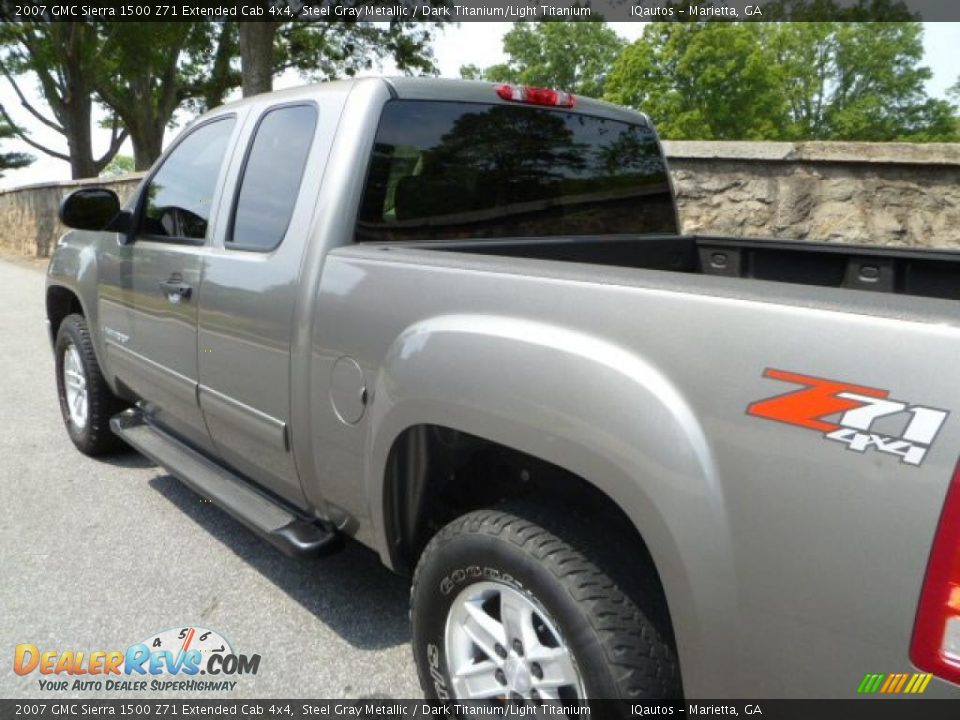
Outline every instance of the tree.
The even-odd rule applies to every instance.
[[[100,70],[98,32],[95,23],[85,20],[73,22],[51,22],[51,18],[35,21],[14,21],[4,5],[0,12],[0,54],[0,71],[11,85],[25,110],[36,121],[64,136],[69,152],[61,152],[34,140],[27,131],[14,122],[6,108],[0,105],[0,114],[20,139],[41,152],[70,163],[72,178],[95,177],[116,153],[126,137],[126,131],[121,129],[118,116],[114,115],[108,120],[111,130],[111,137],[106,151],[99,157],[94,157],[91,127],[96,75]],[[24,76],[34,76],[53,117],[46,114],[29,102],[21,86]]]
[[[338,22],[298,21],[241,23],[239,39],[243,96],[271,91],[273,77],[293,68],[310,80],[330,80],[342,77],[352,77],[390,57],[402,72],[436,73],[431,46],[434,30],[441,22],[404,22],[374,23],[347,21]],[[370,3],[348,0],[329,5],[358,8]],[[442,5],[445,0],[429,0],[432,6]]]
[[[771,61],[768,46],[771,24],[718,22],[714,23],[651,23],[645,27],[642,37],[624,50],[610,74],[605,95],[610,101],[639,108],[650,114],[663,137],[710,139],[768,139],[782,136],[786,130],[785,103],[779,74]]]
[[[642,37],[621,54],[607,84],[607,99],[640,108],[652,115],[664,137],[680,139],[812,140],[953,140],[958,134],[951,104],[945,101],[928,97],[924,88],[931,71],[922,65],[922,24],[903,20],[893,22],[683,23],[653,23],[645,27]],[[879,19],[897,12],[897,4],[878,1],[871,4],[861,3],[863,13],[872,8]],[[823,0],[817,5],[821,12],[831,2]]]
[[[34,142],[26,131],[17,127],[18,136],[41,151],[70,163],[73,177],[95,176],[107,165],[128,135],[132,140],[136,169],[146,169],[160,155],[164,133],[179,106],[189,105],[196,111],[221,103],[225,94],[239,83],[239,73],[231,65],[237,49],[236,31],[229,22],[128,23],[94,21],[90,19],[56,23],[46,9],[37,21],[4,23],[0,31],[0,68],[33,118],[66,136],[68,155]],[[91,124],[95,100],[109,109],[108,125],[113,130],[108,150],[99,158],[92,157]],[[25,78],[32,75],[38,79],[41,92],[55,119],[50,119],[28,101],[20,86]]]
[[[606,80],[625,43],[605,22],[545,22],[533,24],[519,21],[503,37],[503,50],[509,56],[506,63],[491,66],[483,70],[473,65],[461,66],[461,76],[467,79],[483,79],[494,82],[511,82],[560,89],[591,97],[601,97]]]
[[[244,97],[271,91],[275,64],[274,57],[274,46],[277,30],[282,23],[270,21],[251,23],[241,23],[239,33],[239,40],[242,74],[242,93]]]
[[[952,139],[955,132],[952,107],[947,101],[927,97],[925,83],[932,76],[929,68],[923,66],[922,24],[914,22],[830,23],[792,23],[781,26],[770,46],[776,64],[784,78],[783,89],[787,99],[791,137],[836,140],[850,139],[871,141]]]
[[[149,168],[161,153],[165,131],[171,124],[176,110],[189,101],[199,110],[221,103],[226,92],[238,82],[240,76],[230,67],[230,54],[235,51],[236,41],[230,24],[201,21],[169,23],[98,23],[100,47],[99,71],[94,74],[93,85],[99,99],[119,117],[130,136],[133,147],[135,168],[140,171]]]
[[[460,67],[460,75],[462,79],[471,80],[484,80],[484,69],[475,64],[468,64]],[[490,80],[493,82],[497,82],[497,80]]]
[[[434,23],[332,23],[288,22],[240,23],[223,18],[193,22],[163,23],[122,23],[85,20],[53,23],[46,17],[39,21],[4,23],[0,31],[0,68],[33,118],[65,135],[69,153],[63,153],[35,142],[26,130],[15,125],[17,135],[41,151],[70,163],[73,178],[95,176],[107,165],[128,135],[132,142],[136,170],[147,169],[161,153],[164,135],[179,107],[201,112],[222,103],[227,93],[242,83],[245,95],[272,89],[272,76],[293,67],[307,77],[328,79],[342,75],[351,76],[386,57],[392,57],[401,70],[435,72],[430,47]],[[91,126],[95,101],[109,108],[112,136],[108,151],[96,159],[92,153]],[[41,91],[54,116],[50,119],[28,101],[20,86],[30,73],[39,78]],[[14,125],[5,108],[1,115]]]
[[[26,166],[33,162],[34,158],[28,154],[17,152],[0,153],[0,177],[3,177],[3,170],[16,169]],[[0,141],[9,139],[16,136],[14,129],[0,117]]]

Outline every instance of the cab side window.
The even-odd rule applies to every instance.
[[[317,110],[315,106],[306,104],[280,107],[267,111],[260,120],[246,158],[233,212],[231,231],[227,237],[227,247],[250,250],[269,251],[280,245],[287,231],[295,206],[317,122]]]
[[[200,126],[183,139],[166,158],[146,188],[141,233],[159,239],[206,240],[212,204],[220,171],[235,123],[235,117],[226,117]]]

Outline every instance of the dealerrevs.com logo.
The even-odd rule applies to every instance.
[[[33,643],[22,643],[15,647],[13,670],[19,676],[37,675],[38,689],[45,691],[232,691],[238,683],[233,677],[257,674],[261,658],[259,654],[248,655],[235,653],[227,640],[217,632],[196,626],[186,626],[157,633],[122,650],[42,649]]]
[[[747,414],[792,425],[821,433],[825,439],[845,444],[849,450],[864,453],[870,449],[900,457],[903,463],[920,466],[949,413],[944,410],[890,398],[887,390],[767,368],[764,377],[802,386],[798,389],[754,402],[747,407]],[[899,428],[894,431],[879,432],[877,426],[885,423]]]

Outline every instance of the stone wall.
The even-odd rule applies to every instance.
[[[685,233],[742,235],[856,243],[960,248],[960,144],[856,143],[796,143],[704,142],[665,142],[680,205]]]
[[[0,249],[25,256],[40,257],[49,256],[59,237],[67,229],[57,221],[60,201],[68,194],[79,187],[87,186],[110,187],[125,201],[135,189],[141,178],[140,173],[115,177],[31,185],[0,192]]]
[[[676,141],[665,143],[679,199],[685,233],[738,235],[892,245],[960,248],[960,144],[854,143],[798,143]],[[47,257],[63,229],[56,220],[58,204],[63,196],[81,185],[98,184],[97,179],[38,185],[0,191],[0,248],[31,256]],[[135,174],[102,181],[124,199],[133,191],[142,176]]]

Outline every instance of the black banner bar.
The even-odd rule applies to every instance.
[[[162,0],[156,1],[130,0],[82,0],[78,2],[61,2],[41,0],[0,0],[0,15],[6,21],[41,20],[64,22],[90,19],[120,22],[180,22],[200,20],[335,22],[365,21],[452,22],[537,20],[544,21],[754,21],[838,21],[842,22],[916,20],[931,22],[960,21],[960,2],[948,0],[688,0],[682,3],[671,0],[320,0],[304,2],[300,0]]]

